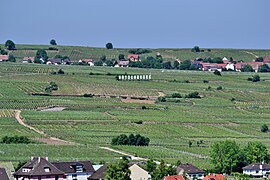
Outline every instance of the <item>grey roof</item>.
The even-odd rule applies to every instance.
[[[52,164],[60,170],[66,173],[76,173],[76,166],[81,166],[79,165],[83,166],[83,172],[93,172],[91,173],[95,172],[95,171],[91,162],[89,161],[73,161],[71,162],[52,162]]]
[[[39,157],[35,157],[30,161],[28,162],[23,166],[16,172],[15,171],[14,176],[29,176],[50,175],[62,175],[66,174],[62,171],[58,169],[52,164],[45,159],[46,158]],[[30,169],[30,171],[28,172],[23,172],[23,169]],[[50,170],[49,172],[45,172],[45,168],[49,168]]]
[[[62,60],[60,59],[48,59],[47,62],[49,62],[49,61],[54,64],[57,63],[57,64],[61,64],[62,62]]]
[[[106,175],[107,174],[105,174],[107,169],[107,165],[104,165],[100,168],[89,177],[88,180],[104,180]]]
[[[176,171],[177,169],[177,173],[179,173],[179,171],[183,169],[187,174],[195,174],[204,173],[204,171],[198,168],[191,164],[187,163],[186,164],[182,164],[178,166],[177,165]]]
[[[118,60],[118,65],[125,66],[127,66],[129,63],[129,61],[124,60],[120,60],[119,62]]]
[[[260,170],[260,165],[262,165],[262,169],[266,170],[270,170],[270,165],[269,164],[261,163],[253,163],[251,164],[244,167],[243,166],[243,170]]]
[[[4,168],[0,168],[0,180],[9,180],[8,176]]]

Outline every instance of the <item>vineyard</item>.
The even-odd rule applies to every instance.
[[[262,81],[254,83],[246,80],[255,73],[223,72],[221,77],[209,72],[187,71],[170,71],[128,68],[91,67],[71,66],[55,66],[3,63],[0,67],[0,138],[6,135],[11,136],[17,135],[26,136],[34,140],[41,138],[54,137],[77,143],[73,145],[54,145],[38,142],[31,144],[0,144],[0,160],[27,160],[31,156],[49,156],[52,160],[90,159],[97,163],[102,160],[109,162],[116,160],[120,155],[98,148],[102,147],[109,147],[146,158],[152,158],[156,160],[163,159],[170,163],[174,163],[178,160],[185,162],[190,162],[202,168],[210,167],[209,152],[213,142],[228,139],[236,140],[241,146],[250,141],[261,141],[270,149],[269,133],[262,133],[260,129],[263,124],[270,126],[270,114],[269,109],[270,105],[269,74],[259,74]],[[110,145],[112,138],[124,134],[132,133],[150,137],[150,143],[148,147],[114,146]],[[183,96],[193,92],[198,92],[201,98],[179,98],[175,101],[173,98],[166,102],[146,103],[137,103],[131,98],[140,97],[158,98],[160,96],[169,96],[176,92]],[[151,74],[152,79],[148,81],[118,81],[114,78],[117,74]],[[39,134],[19,124],[15,118],[15,110],[21,110],[21,116],[25,123],[45,133],[46,135]],[[59,88],[46,95],[45,89],[53,81]],[[62,68],[66,74],[60,75],[50,73]],[[75,56],[79,57],[79,50],[75,52],[67,47],[65,51],[69,51]],[[99,96],[89,97],[84,94],[93,94]],[[54,108],[60,108],[60,111],[49,111]],[[127,101],[121,101],[124,96]],[[80,51],[84,52],[83,47]]]

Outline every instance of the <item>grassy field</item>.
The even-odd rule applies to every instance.
[[[47,45],[24,45],[18,44],[16,46],[17,50],[10,52],[20,61],[26,56],[35,56],[37,49],[47,49],[48,56],[51,58],[58,54],[65,56],[69,56],[71,60],[78,60],[82,58],[91,58],[95,60],[99,58],[104,55],[109,59],[118,59],[118,54],[123,54],[127,57],[129,49],[122,49],[116,48],[109,50],[102,48],[87,47],[71,46],[57,46],[57,50],[48,50],[49,46]],[[173,61],[176,59],[185,60],[190,59],[194,59],[198,57],[202,58],[211,57],[211,58],[218,57],[222,57],[220,58],[227,57],[228,59],[231,57],[236,60],[250,61],[254,60],[257,56],[262,57],[266,55],[270,55],[270,50],[265,50],[243,49],[211,49],[211,52],[209,52],[204,48],[200,48],[206,51],[205,52],[197,53],[191,52],[192,47],[184,49],[151,49],[152,52],[150,53],[140,55],[141,59],[145,59],[149,56],[153,56],[155,57],[157,53],[160,53],[165,61]],[[0,43],[0,47],[4,47],[4,45]]]
[[[202,168],[207,168],[211,167],[209,158],[210,146],[214,142],[226,139],[232,139],[243,145],[250,141],[261,141],[270,149],[269,133],[263,133],[259,130],[262,124],[270,125],[270,114],[269,110],[270,104],[270,74],[259,74],[262,81],[254,83],[246,80],[256,73],[247,73],[225,72],[221,76],[217,76],[210,72],[161,70],[126,68],[59,66],[35,65],[12,63],[1,63],[0,68],[0,138],[6,135],[22,135],[32,138],[39,138],[43,136],[24,127],[17,122],[14,117],[14,110],[22,110],[22,116],[26,123],[44,132],[50,136],[78,143],[74,145],[51,145],[39,143],[35,144],[0,144],[0,160],[27,160],[31,156],[48,156],[53,160],[84,159],[90,159],[97,163],[102,160],[110,162],[118,159],[120,155],[98,148],[102,146],[111,147],[110,143],[112,138],[121,134],[139,133],[151,139],[149,147],[113,146],[112,148],[121,150],[142,157],[158,160],[163,159],[170,163],[180,160],[184,162],[190,162]],[[162,94],[169,95],[176,92],[185,95],[196,90],[202,98],[198,99],[181,98],[176,102],[159,102],[154,104],[126,103],[117,98],[89,98],[78,96],[87,93],[117,96],[142,96],[157,97]],[[108,74],[125,74],[152,74],[152,81],[116,81],[115,77]],[[55,82],[59,88],[51,94],[56,96],[34,96],[30,93],[43,93],[50,82]],[[57,112],[44,112],[40,109],[54,106],[65,107],[65,111]],[[65,75],[54,75],[50,73],[60,68],[64,69]],[[101,74],[99,75],[90,75],[90,72]],[[218,86],[222,86],[222,90],[217,90]],[[145,105],[148,109],[141,109]],[[189,141],[193,143],[189,148]],[[203,83],[205,79],[209,83]],[[199,140],[203,143],[198,145]]]

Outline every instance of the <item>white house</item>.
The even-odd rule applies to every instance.
[[[204,173],[206,173],[202,170],[198,168],[191,164],[187,163],[186,164],[182,164],[176,167],[177,175],[184,175],[184,172],[191,180],[194,179],[203,179],[204,177]]]
[[[270,165],[266,164],[263,162],[261,163],[254,163],[247,166],[243,167],[243,174],[252,175],[250,176],[257,177],[267,177],[267,173],[269,173],[270,171]]]
[[[87,180],[88,177],[92,175],[95,171],[93,167],[91,162],[89,161],[78,161],[74,162],[74,161],[72,162],[52,162],[53,165],[58,169],[64,172],[66,175],[67,180],[75,180],[73,179],[80,180]]]
[[[226,65],[226,69],[229,70],[233,70],[234,72],[235,68],[235,65],[233,63],[229,63]]]

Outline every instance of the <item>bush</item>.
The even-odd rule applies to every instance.
[[[217,89],[218,90],[222,90],[222,86],[218,86]]]
[[[131,134],[128,136],[124,134],[122,134],[118,136],[113,138],[111,144],[114,145],[126,145],[143,146],[148,146],[150,141],[150,139],[146,137],[142,136],[139,134],[138,133],[135,137],[133,134]]]
[[[57,73],[60,74],[65,74],[63,70],[61,69],[59,69]]]
[[[260,81],[260,76],[258,75],[254,75],[253,77],[249,77],[247,80],[249,81],[256,82]]]
[[[161,96],[159,98],[158,96],[158,101],[161,102],[166,102],[167,101],[166,98],[167,97]]]
[[[50,82],[50,85],[47,87],[45,89],[46,92],[50,93],[50,92],[58,90],[58,85],[54,82]]]
[[[267,125],[265,124],[264,123],[261,127],[261,132],[265,132],[264,133],[268,132],[269,129]]]
[[[221,72],[217,70],[215,70],[214,72],[214,76],[215,75],[221,76]]]
[[[181,94],[179,93],[174,93],[170,96],[173,98],[182,98]]]
[[[27,144],[31,143],[31,141],[28,137],[24,136],[13,136],[15,137],[4,136],[2,139],[2,143],[9,144]]]
[[[186,94],[186,98],[202,98],[200,97],[198,92],[193,92],[191,93],[187,95]]]
[[[142,110],[146,110],[148,108],[146,106],[142,106]]]
[[[51,50],[58,51],[58,48],[54,47],[49,47],[48,50]]]
[[[203,80],[203,83],[209,83],[209,81],[207,80]]]
[[[82,96],[84,97],[94,97],[94,95],[90,93],[87,93]]]
[[[151,53],[152,51],[151,50],[138,48],[139,49],[130,49],[128,52],[132,54],[140,54]]]

